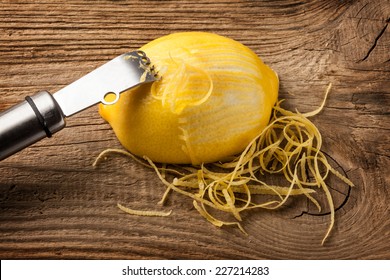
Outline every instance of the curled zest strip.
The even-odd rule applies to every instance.
[[[151,96],[156,99],[161,100],[162,106],[169,106],[171,111],[177,114],[179,114],[187,107],[199,106],[207,101],[213,92],[214,86],[213,80],[208,72],[198,67],[191,65],[180,59],[173,59],[172,57],[169,59],[174,61],[173,67],[174,66],[178,68],[171,70],[173,72],[168,76],[172,76],[172,78],[164,78],[152,84],[151,91]],[[191,84],[191,80],[195,80],[200,81],[204,80],[208,81],[208,89],[196,95],[186,93],[186,88]],[[158,90],[160,83],[164,83],[164,90]],[[166,77],[168,69],[164,69],[165,75]]]

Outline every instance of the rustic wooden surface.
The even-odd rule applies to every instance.
[[[331,155],[333,163],[356,184],[336,214],[336,225],[330,237],[322,247],[321,241],[329,222],[329,215],[312,215],[302,208],[292,207],[276,212],[258,211],[247,215],[243,225],[249,234],[245,236],[234,228],[216,228],[203,220],[192,206],[192,201],[174,193],[163,208],[156,205],[164,190],[153,172],[124,158],[114,157],[94,169],[91,164],[100,151],[109,147],[120,147],[111,129],[99,116],[95,107],[69,119],[67,127],[52,138],[44,140],[0,163],[0,259],[25,258],[154,259],[390,259],[389,185],[390,181],[390,2],[386,0],[338,1],[334,0],[308,1],[289,0],[283,1],[228,0],[174,1],[86,1],[80,0],[54,1],[12,1],[0,0],[0,111],[5,109],[43,88],[54,92],[106,61],[126,51],[135,49],[155,38],[172,32],[193,30],[214,32],[234,38],[250,47],[280,74],[280,97],[287,99],[285,106],[303,111],[314,109],[321,102],[326,85],[332,81],[333,89],[324,111],[313,119],[323,134],[325,152]],[[115,207],[117,202],[139,209],[173,209],[173,215],[165,218],[147,218],[126,215]],[[336,181],[334,187],[346,188]]]

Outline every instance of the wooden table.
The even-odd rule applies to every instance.
[[[108,60],[129,50],[136,49],[149,41],[166,34],[181,31],[208,31],[231,37],[247,45],[277,71],[280,77],[280,98],[286,98],[285,106],[290,109],[297,108],[303,112],[315,109],[321,103],[326,86],[332,81],[333,89],[322,113],[312,119],[321,131],[324,139],[324,150],[355,185],[345,203],[336,213],[336,226],[323,246],[321,242],[329,223],[329,216],[304,214],[302,209],[295,208],[278,211],[257,211],[247,215],[243,224],[249,236],[244,235],[235,228],[217,228],[206,222],[193,208],[191,199],[173,193],[164,207],[156,205],[165,190],[153,171],[123,157],[114,157],[95,168],[91,166],[97,155],[107,147],[121,148],[109,125],[102,120],[95,106],[67,120],[67,127],[50,139],[46,139],[1,162],[0,169],[0,259],[34,258],[63,259],[343,259],[390,259],[390,191],[390,4],[389,0],[335,1],[251,1],[247,0],[157,1],[12,1],[0,0],[0,111],[23,100],[25,96],[46,88],[53,93]],[[138,209],[174,210],[172,215],[164,218],[129,216],[116,207],[117,202]]]

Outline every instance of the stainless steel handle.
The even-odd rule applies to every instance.
[[[0,161],[36,142],[46,137],[48,137],[65,127],[65,118],[59,106],[51,94],[46,91],[42,91],[30,97],[26,97],[26,100],[19,104],[14,106],[0,114]]]

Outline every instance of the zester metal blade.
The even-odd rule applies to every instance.
[[[152,82],[156,80],[154,72],[150,66],[150,62],[145,53],[141,51],[133,51],[121,55],[104,64],[86,75],[65,87],[53,94],[54,99],[55,99],[66,117],[70,116],[100,102],[107,104],[113,104],[118,100],[121,93],[131,88],[147,82]],[[105,98],[108,93],[115,94],[116,98],[110,102],[106,101]]]

